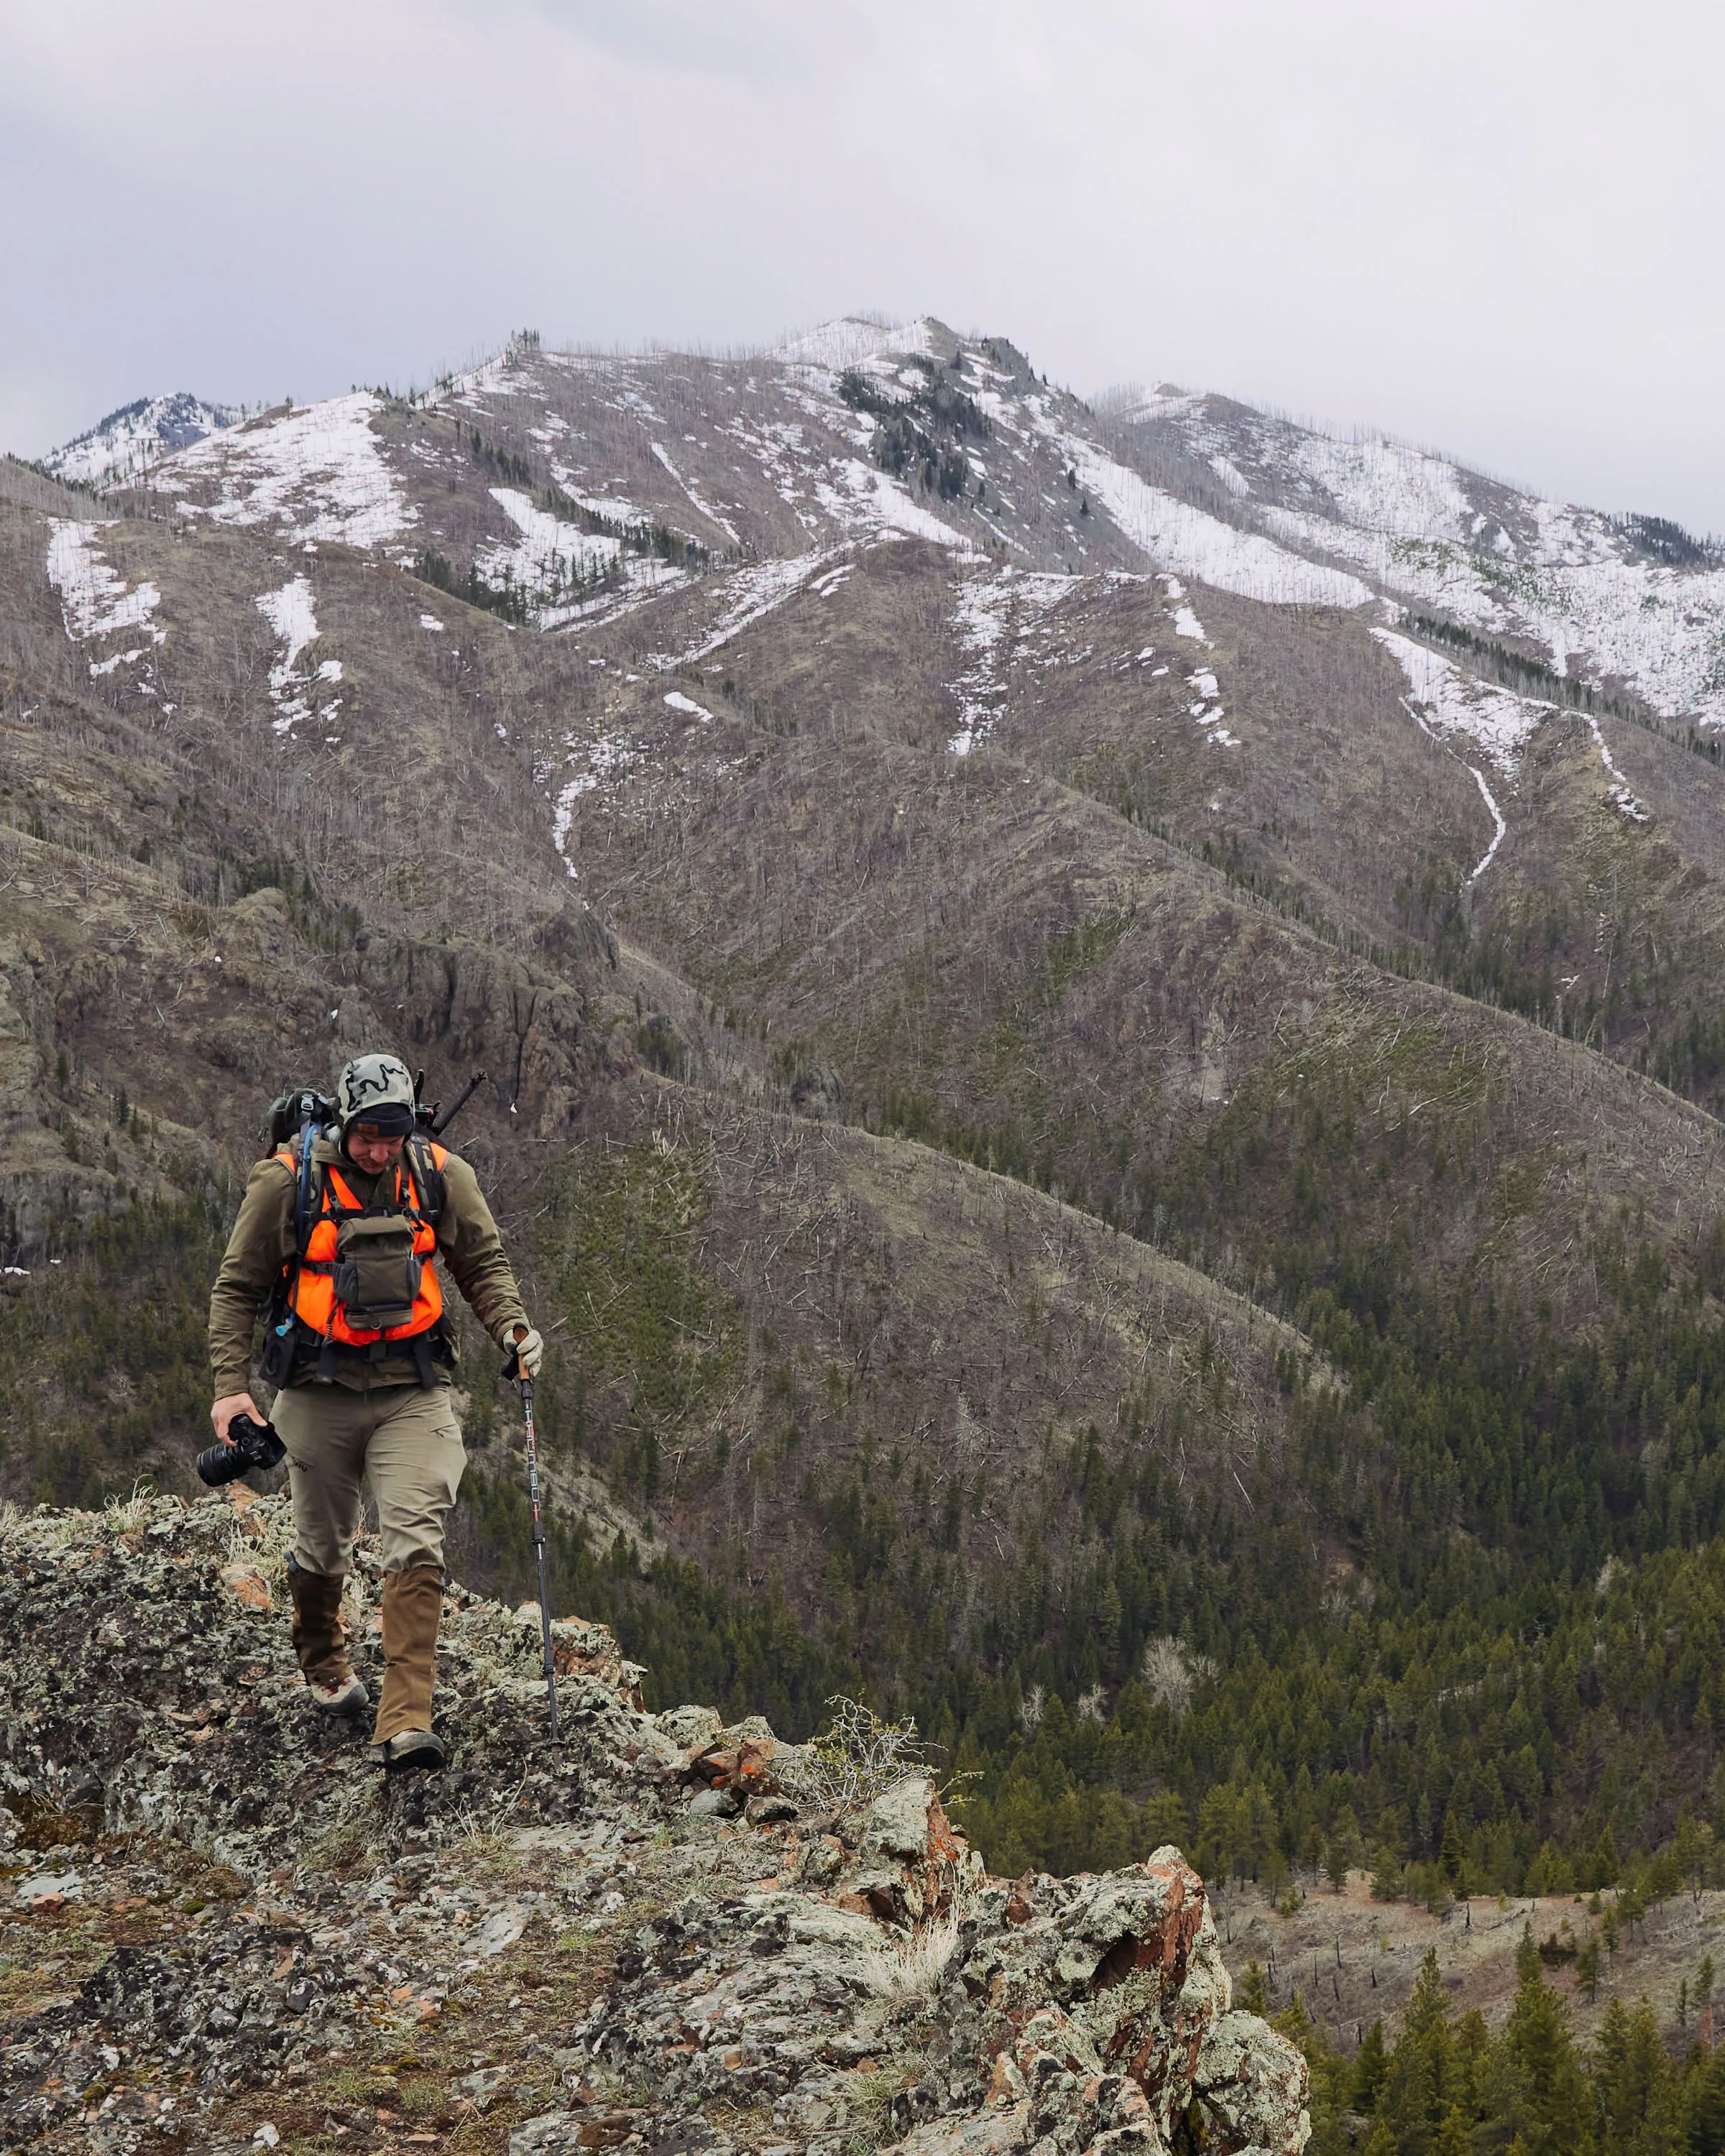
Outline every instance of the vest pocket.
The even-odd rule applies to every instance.
[[[413,1250],[413,1222],[398,1213],[346,1218],[338,1225],[333,1281],[334,1297],[352,1328],[379,1331],[408,1323],[412,1316],[420,1286],[423,1262]]]

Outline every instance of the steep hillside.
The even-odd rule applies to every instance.
[[[201,1301],[270,1095],[387,1039],[449,1094],[475,1065],[491,1074],[460,1132],[495,1197],[552,1347],[545,1391],[559,1599],[611,1620],[668,1684],[805,1731],[841,1686],[911,1710],[976,1782],[978,1834],[1011,1866],[1103,1864],[1189,1832],[1208,1862],[1262,1874],[1356,1845],[1414,1894],[1638,1878],[1689,1825],[1725,1828],[1711,1756],[1709,1539],[1725,1521],[1720,1026],[1719,567],[1674,526],[1553,507],[1437,459],[1170,392],[1086,406],[1002,338],[847,321],[752,357],[552,353],[534,337],[424,393],[371,392],[250,416],[143,406],[0,486],[0,1476],[16,1494],[88,1502],[145,1472],[182,1487],[202,1409]],[[477,1578],[522,1584],[526,1547],[508,1395],[470,1341],[465,1559]]]
[[[15,1491],[90,1496],[146,1471],[182,1487],[202,1416],[202,1301],[264,1101],[281,1086],[379,1038],[397,1040],[447,1093],[473,1065],[492,1073],[461,1134],[516,1235],[528,1291],[571,1353],[554,1362],[542,1408],[547,1435],[607,1477],[609,1492],[556,1469],[578,1514],[638,1522],[644,1547],[701,1557],[732,1594],[773,1588],[822,1628],[822,1650],[774,1679],[796,1714],[816,1713],[833,1673],[939,1666],[1007,1607],[1027,1560],[1060,1606],[1095,1572],[1101,1552],[1061,1502],[1072,1448],[1141,1445],[1213,1493],[1273,1476],[1286,1419],[1273,1363],[1298,1337],[1224,1288],[1036,1194],[935,1154],[766,1109],[769,1099],[837,1111],[775,1078],[769,1054],[728,1031],[704,995],[615,937],[574,894],[515,742],[595,691],[588,670],[465,606],[429,630],[422,586],[338,549],[285,562],[247,532],[70,521],[48,501],[13,505],[9,614],[19,668],[8,778],[10,1097],[5,1474]],[[470,1546],[494,1567],[514,1563],[520,1524],[506,1450],[477,1457]],[[503,1437],[489,1348],[473,1341],[475,1443]],[[1142,1646],[1142,1616],[1106,1651],[1122,1669]],[[1098,1650],[1075,1621],[1071,1651],[1097,1681]],[[675,1599],[664,1582],[644,1588],[644,1625]],[[38,572],[44,507],[58,594]],[[737,1681],[685,1644],[705,1681]],[[266,605],[294,593],[286,634]]]
[[[1358,1245],[1445,1285],[1488,1255],[1510,1280],[1567,1242],[1582,1268],[1586,1239],[1620,1203],[1642,1204],[1680,1245],[1712,1213],[1721,1158],[1713,1122],[1526,1023],[1389,967],[1344,953],[1299,905],[1255,892],[1212,839],[1142,822],[1044,774],[1051,748],[1036,711],[1006,721],[993,752],[955,758],[919,710],[913,620],[930,557],[904,546],[815,600],[790,603],[726,646],[724,678],[693,720],[649,678],[616,685],[599,720],[608,761],[569,804],[563,846],[586,888],[629,933],[660,948],[726,1014],[771,1044],[783,1072],[830,1065],[855,1112],[1060,1187],[1149,1240],[1172,1235],[1244,1285],[1280,1268],[1300,1276]],[[1081,680],[1065,692],[1101,736],[1161,749],[1168,731],[1124,689],[1085,695]],[[904,685],[888,712],[846,695],[826,726],[809,705],[829,665],[840,693],[853,676]],[[1301,819],[1339,855],[1357,828],[1341,782]],[[1229,714],[1235,750],[1203,749],[1249,773],[1272,722]],[[1343,704],[1327,715],[1359,762],[1371,758],[1369,725]],[[1105,683],[1150,622],[1113,623],[1116,657],[1093,660]],[[1322,786],[1286,742],[1271,750],[1267,787],[1284,767]],[[1410,727],[1402,770],[1447,762]],[[1396,856],[1383,855],[1376,901],[1389,932]],[[1358,882],[1384,834],[1365,825],[1350,853]],[[1422,1224],[1418,1249],[1397,1258],[1415,1187]],[[1562,1303],[1569,1267],[1542,1283]]]

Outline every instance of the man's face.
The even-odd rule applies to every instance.
[[[361,1121],[348,1127],[343,1143],[350,1158],[360,1171],[375,1177],[398,1162],[404,1140],[400,1135],[380,1136],[375,1127]]]

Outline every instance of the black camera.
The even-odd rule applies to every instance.
[[[271,1423],[258,1423],[244,1413],[237,1413],[228,1424],[232,1442],[215,1444],[196,1456],[197,1473],[206,1485],[214,1487],[223,1486],[254,1469],[274,1469],[285,1455],[285,1448]]]

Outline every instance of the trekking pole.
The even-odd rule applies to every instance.
[[[532,1382],[516,1355],[515,1369],[524,1409],[527,1468],[541,1620],[544,1675],[549,1704],[551,1742],[559,1743],[553,1650],[552,1638],[544,1532],[540,1501]],[[526,1327],[517,1327],[514,1336],[517,1342],[526,1337]]]

